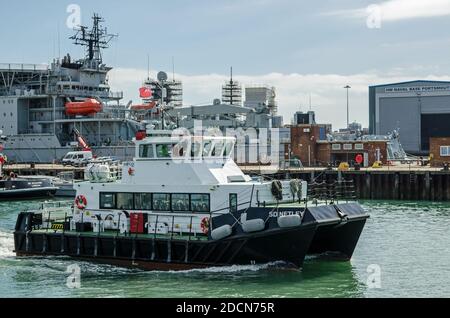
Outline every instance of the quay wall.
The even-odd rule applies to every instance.
[[[352,180],[355,188],[355,194],[357,199],[368,200],[398,200],[421,201],[450,201],[450,172],[437,170],[412,170],[408,171],[402,170],[385,170],[379,171],[375,170],[357,171],[352,170],[348,171],[326,170],[321,169],[309,170],[306,169],[301,171],[297,170],[275,172],[267,175],[271,178],[279,179],[296,178],[308,181],[331,183],[340,180]],[[245,171],[251,175],[260,175],[254,171]]]

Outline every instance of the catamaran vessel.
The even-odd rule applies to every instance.
[[[308,200],[307,182],[299,180],[266,181],[261,178],[251,178],[243,173],[232,159],[232,155],[235,139],[230,137],[192,136],[168,130],[156,130],[149,126],[145,137],[135,141],[135,157],[131,162],[103,164],[92,164],[86,168],[86,180],[75,185],[77,195],[72,208],[43,205],[40,210],[21,212],[18,216],[14,233],[15,251],[18,256],[38,255],[43,256],[69,256],[73,258],[152,270],[179,270],[215,266],[255,264],[280,262],[301,268],[306,254],[331,254],[346,259],[351,258],[368,216],[362,207],[357,203],[340,202],[336,199]]]

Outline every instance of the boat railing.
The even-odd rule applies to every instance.
[[[92,217],[98,221],[112,221],[116,224],[108,230],[115,231],[115,236],[133,237],[137,237],[142,234],[155,238],[162,237],[172,240],[198,240],[207,237],[209,233],[213,230],[212,223],[213,216],[223,215],[230,210],[230,206],[225,208],[203,213],[194,213],[190,212],[182,213],[177,213],[168,211],[154,212],[148,214],[149,219],[143,224],[139,224],[139,218],[135,224],[138,229],[140,227],[148,229],[143,233],[131,232],[131,224],[127,231],[123,233],[120,232],[121,223],[124,213],[119,213],[117,217],[112,220],[108,220],[108,215],[103,218],[100,216],[105,214],[105,210],[95,209],[88,209],[83,212],[79,221],[83,223],[89,219],[92,221]],[[69,207],[66,202],[46,202],[41,204],[40,210],[35,212],[41,221],[40,225],[34,227],[34,229],[49,231],[64,231],[69,230],[69,226],[73,213],[73,206]],[[250,202],[245,202],[238,205],[250,207]],[[98,235],[100,235],[101,227],[97,226]],[[196,222],[199,226],[193,226]],[[179,219],[183,219],[182,223]]]
[[[343,179],[331,182],[324,181],[320,182],[315,181],[310,183],[308,186],[308,199],[317,201],[324,201],[328,204],[328,201],[337,203],[340,201],[352,201],[356,199],[356,192],[354,182],[352,179],[348,180]]]
[[[30,64],[10,63],[0,63],[0,70],[15,71],[48,71],[49,67],[45,64]]]
[[[85,97],[97,97],[109,99],[122,99],[123,97],[123,92],[114,92],[107,90],[95,90],[79,89],[61,88],[54,86],[56,87],[48,87],[47,89],[47,93],[50,94],[59,94],[72,96]]]
[[[148,230],[143,233],[131,232],[131,228],[123,233],[120,232],[120,225],[123,217],[123,213],[119,213],[115,223],[114,229],[109,229],[115,231],[115,236],[134,237],[144,234],[154,238],[163,237],[173,240],[188,240],[205,238],[212,229],[212,224],[211,220],[214,215],[223,215],[223,212],[216,211],[207,213],[183,213],[163,212],[152,212],[149,216],[153,217],[154,221],[150,222],[150,218],[145,224],[139,224],[139,219],[135,225],[139,228],[142,226]],[[60,211],[57,215],[53,210],[50,213],[42,214],[42,218],[44,226],[39,229],[45,230],[55,230],[51,223],[55,222],[59,225],[62,221],[66,222],[70,217],[67,211]],[[108,221],[100,217],[106,210],[88,209],[90,216],[97,216],[97,221]],[[198,227],[194,226],[194,222],[202,221],[207,218],[206,228],[198,230]],[[185,220],[184,225],[188,220],[187,224],[188,232],[178,223],[180,218]],[[165,231],[161,231],[159,225],[165,225]],[[83,214],[80,221],[86,220]],[[100,235],[100,227],[98,227],[98,234]],[[152,226],[150,230],[147,227]]]
[[[61,201],[56,201],[54,202],[45,202],[41,203],[39,209],[35,211],[32,211],[35,219],[39,219],[39,222],[36,222],[33,226],[33,230],[43,230],[47,231],[52,230],[68,229],[68,221],[71,217],[73,207],[67,205],[67,202]]]
[[[114,182],[122,179],[122,164],[118,162],[112,162],[108,160],[103,161],[92,162],[86,167],[85,174],[85,180],[95,183]],[[104,171],[101,170],[102,166],[106,166],[108,170]]]
[[[75,178],[75,174],[74,171],[65,171],[57,174],[57,177],[62,180],[65,181],[72,182],[72,184]]]

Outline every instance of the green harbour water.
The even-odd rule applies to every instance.
[[[85,262],[77,262],[67,257],[38,258],[16,258],[13,252],[14,246],[12,233],[18,211],[37,208],[40,201],[0,202],[0,297],[217,297],[392,297],[450,297],[450,203],[369,201],[361,203],[370,215],[351,262],[346,262],[308,256],[303,269],[299,270],[279,269],[276,264],[262,265],[235,266],[178,272],[147,272]],[[81,289],[70,289],[65,285],[69,274],[65,272],[71,264],[78,264],[81,269]],[[380,274],[377,279],[381,286],[373,286],[370,282],[373,275],[372,268],[380,268]]]

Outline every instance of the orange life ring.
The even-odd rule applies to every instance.
[[[201,220],[201,224],[200,224],[202,231],[205,235],[208,234],[209,230],[209,218],[207,217],[205,217]]]
[[[87,204],[87,200],[85,196],[83,195],[78,195],[75,200],[75,203],[78,209],[83,210],[85,209]]]

